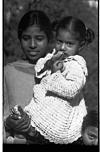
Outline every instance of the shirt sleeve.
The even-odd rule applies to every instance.
[[[81,66],[77,62],[73,60],[73,61],[70,62],[69,70],[66,71],[69,71],[65,74],[67,75],[63,75],[60,71],[56,71],[58,72],[52,74],[47,83],[48,83],[48,90],[53,92],[59,95],[67,98],[70,99],[77,95],[81,90],[84,86],[86,81],[86,77]]]

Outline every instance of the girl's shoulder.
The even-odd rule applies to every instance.
[[[17,67],[15,66],[28,67],[33,66],[33,64],[31,64],[28,62],[24,60],[19,60],[17,61],[8,63],[5,67]]]
[[[73,55],[75,56],[69,56],[67,59],[70,61],[75,61],[80,64],[83,65],[87,66],[86,65],[86,62],[84,58],[82,56],[78,55]]]
[[[29,63],[29,62],[23,60],[19,60],[14,62],[8,63],[8,64],[4,66],[4,72],[7,73],[11,72],[12,73],[13,72],[14,74],[14,71],[23,71],[24,68],[24,71],[28,69],[33,69],[34,69],[34,65]],[[32,71],[33,71],[34,70],[32,70]]]
[[[67,61],[71,62],[70,63],[70,67],[71,65],[76,67],[76,65],[77,65],[82,68],[83,71],[85,75],[88,75],[87,65],[85,60],[82,56],[78,55],[74,55],[76,56],[71,56],[67,58]]]
[[[29,62],[23,60],[19,60],[14,62],[9,63],[3,67],[6,69],[9,69],[19,67],[29,68],[30,67],[34,67],[34,65],[29,63]]]

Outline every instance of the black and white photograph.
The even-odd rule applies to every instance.
[[[39,146],[43,145],[43,147],[48,146],[56,146],[65,147],[66,151],[68,146],[73,147],[77,146],[86,148],[89,147],[95,147],[99,152],[99,37],[99,27],[98,0],[3,0],[3,47],[2,51],[3,56],[2,61],[3,74],[2,85],[3,92],[2,105],[3,112],[2,117],[3,131],[2,140],[4,151],[8,146],[12,147],[23,146],[24,151],[25,146],[39,148]],[[25,150],[29,152],[31,151]]]

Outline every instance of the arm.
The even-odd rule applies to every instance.
[[[83,71],[80,65],[75,61],[71,61],[71,63],[68,63],[71,65],[67,68],[69,68],[68,73],[64,75],[59,71],[55,72],[57,73],[52,74],[48,81],[47,80],[48,86],[47,90],[51,91],[59,95],[67,98],[70,99],[74,97],[81,90],[85,84],[86,80],[86,76],[85,76]]]
[[[3,142],[6,143],[7,141],[7,137],[9,133],[7,132],[6,132],[4,124],[8,115],[10,114],[9,109],[8,96],[7,88],[6,83],[6,79],[7,69],[6,68],[8,67],[4,67],[4,75],[3,88]]]
[[[4,89],[3,96],[4,96],[3,101],[3,142],[6,143],[7,143],[7,139],[11,134],[12,130],[15,129],[14,133],[15,132],[17,131],[15,130],[19,130],[20,132],[20,128],[25,131],[25,128],[27,131],[28,125],[28,117],[26,120],[26,116],[23,115],[23,119],[22,117],[21,122],[19,119],[18,121],[14,120],[10,117],[9,118],[10,113],[10,109],[11,105],[10,105],[11,103],[9,102],[11,102],[8,97],[8,95],[10,87],[9,88],[7,84],[10,83],[11,83],[11,81],[9,82],[8,76],[9,77],[12,75],[9,75],[11,69],[10,66],[6,66],[5,68],[4,66],[4,74],[3,89]],[[6,123],[7,121],[7,126],[5,125]],[[19,126],[23,125],[22,126],[22,127]],[[17,142],[18,144],[18,139]]]
[[[4,90],[3,95],[3,114],[5,120],[6,118],[10,113],[9,108],[8,96],[8,92],[6,82],[7,71],[7,67],[4,67],[4,75],[3,88],[3,92]]]

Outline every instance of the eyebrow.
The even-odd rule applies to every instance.
[[[70,39],[65,42],[74,42],[78,41],[74,39]],[[57,40],[62,41],[63,41],[60,37],[56,37]]]
[[[97,136],[97,134],[91,131],[87,133],[90,134],[94,136]]]

